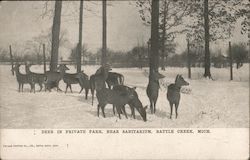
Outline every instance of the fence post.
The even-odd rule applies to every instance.
[[[46,73],[46,62],[45,49],[45,44],[43,44],[43,57],[44,69],[44,73]]]
[[[187,54],[188,68],[188,78],[191,79],[191,68],[190,55],[190,48],[189,39],[187,39]]]
[[[13,61],[12,48],[10,44],[9,48],[10,52],[10,56],[11,66],[12,70],[10,71],[12,71],[12,75],[14,75],[13,66]]]
[[[229,51],[230,65],[230,80],[233,80],[233,60],[231,48],[231,43],[229,40]]]

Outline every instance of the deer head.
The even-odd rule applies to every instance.
[[[178,74],[176,77],[175,82],[176,85],[180,87],[182,86],[189,85],[189,83],[185,81],[183,77],[181,77],[183,76]]]
[[[61,72],[66,72],[64,71],[68,70],[70,69],[65,65],[67,64],[61,64],[57,67],[57,71],[58,70]]]

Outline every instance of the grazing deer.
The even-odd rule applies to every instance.
[[[111,89],[112,85],[114,88],[114,86],[119,85],[123,85],[124,83],[124,76],[121,74],[114,72],[108,72],[108,76],[106,80],[107,86],[108,84],[108,88]]]
[[[101,88],[106,88],[105,86],[105,82],[108,76],[108,72],[111,70],[110,65],[104,65],[106,66],[101,66],[96,72],[96,73],[90,76],[90,86],[92,97],[92,105],[93,107],[94,95],[95,90],[97,91],[103,89]]]
[[[59,87],[59,83],[60,81],[63,77],[63,72],[65,72],[65,71],[70,69],[66,66],[66,65],[62,65],[62,64],[56,69],[60,71],[59,72],[49,71],[48,71],[44,74],[46,75],[45,90],[45,92],[47,88],[50,92],[51,90],[51,88],[56,87],[57,87],[57,92],[58,90],[62,91],[61,90]]]
[[[23,88],[24,84],[30,84],[31,89],[30,90],[31,93],[33,89],[34,93],[35,93],[35,84],[33,78],[30,74],[24,74],[20,73],[20,68],[19,70],[20,64],[17,64],[13,67],[12,72],[15,72],[16,74],[17,81],[19,85],[19,87],[18,91],[20,92],[21,89],[23,93]]]
[[[165,76],[161,74],[158,72],[152,71],[152,74],[149,75],[149,82],[146,90],[147,94],[148,97],[150,101],[150,105],[151,113],[152,114],[156,112],[156,103],[158,98],[158,94],[160,86],[159,83],[159,79],[161,79],[165,77]]]
[[[105,118],[105,114],[104,110],[106,105],[108,104],[112,104],[115,106],[118,113],[120,120],[121,118],[120,114],[122,109],[127,119],[127,115],[125,113],[124,108],[125,104],[128,104],[132,99],[133,101],[134,97],[133,91],[128,89],[127,92],[122,92],[113,90],[106,88],[102,88],[101,90],[97,90],[96,96],[97,96],[98,103],[97,110],[97,114],[99,118],[99,112],[100,108],[102,109],[102,113],[104,118]]]
[[[183,77],[181,75],[177,75],[175,81],[175,83],[174,84],[170,84],[168,87],[167,96],[167,98],[169,102],[171,111],[170,116],[170,120],[172,117],[172,112],[173,104],[175,105],[175,109],[176,117],[177,119],[178,114],[177,112],[179,104],[180,98],[180,91],[182,86],[189,85],[189,83],[185,81]]]
[[[119,91],[120,93],[124,93],[128,95],[129,94],[133,94],[134,98],[130,101],[128,103],[129,107],[130,105],[131,113],[131,117],[132,115],[135,120],[135,107],[136,109],[139,113],[145,122],[146,120],[147,122],[146,113],[147,106],[143,107],[143,106],[140,100],[139,99],[137,92],[135,91],[136,87],[132,88],[131,88],[127,86],[121,85],[116,85],[118,86],[114,86],[113,89],[115,91]],[[128,117],[125,115],[127,115],[125,110],[125,106],[125,105],[121,107],[123,108],[121,108],[125,116]],[[115,110],[116,106],[113,106],[113,111],[115,115]]]
[[[39,93],[41,91],[43,87],[43,83],[44,83],[46,78],[45,75],[46,74],[43,74],[31,72],[30,68],[32,64],[25,64],[25,68],[26,74],[30,74],[33,78],[35,85],[37,83],[40,87]]]

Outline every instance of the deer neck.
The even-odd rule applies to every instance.
[[[182,86],[180,85],[181,84],[175,83],[175,89],[176,87],[177,91],[181,91],[180,90]]]
[[[64,76],[66,71],[64,70],[60,70],[59,72],[62,78]]]

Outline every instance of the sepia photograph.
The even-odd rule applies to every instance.
[[[1,159],[36,159],[75,158],[77,148],[73,153],[62,158],[60,153],[72,146],[72,150],[82,142],[91,142],[80,145],[91,146],[85,152],[90,154],[90,150],[98,141],[94,134],[103,134],[102,141],[109,139],[113,147],[123,149],[113,156],[110,147],[106,153],[104,149],[94,155],[82,154],[77,159],[187,159],[249,159],[249,90],[250,30],[250,0],[244,0],[105,0],[51,1],[43,1],[0,1],[0,129]],[[206,144],[213,149],[209,151],[195,152],[189,158],[189,149],[192,145],[191,141],[196,144],[194,148],[199,148],[201,144],[206,145],[201,139],[205,135],[223,142],[221,147],[216,141]],[[148,145],[157,146],[157,143],[165,144],[169,143],[176,146],[174,152],[168,156],[163,152],[164,146],[159,145],[160,149],[151,155]],[[37,152],[43,150],[48,142],[55,142],[47,152],[50,156],[41,155]],[[137,157],[130,156],[138,150],[133,151],[129,146],[134,145],[142,147]],[[213,151],[215,146],[223,148],[221,152]],[[243,150],[235,150],[240,143]],[[27,149],[27,155],[19,149]],[[182,149],[178,148],[179,143],[184,151],[178,154]],[[152,137],[147,139],[144,144],[143,137]],[[232,144],[232,148],[222,147]],[[226,151],[236,151],[227,155]],[[166,135],[162,137],[162,132],[173,136]],[[105,157],[100,157],[101,153],[105,153]],[[38,144],[31,145],[32,141]],[[66,134],[58,136],[61,132]],[[120,142],[123,138],[128,140]],[[31,146],[26,146],[25,141]],[[43,141],[44,145],[39,146]]]

